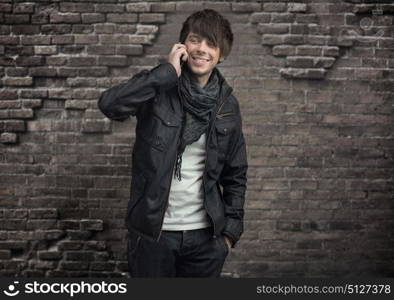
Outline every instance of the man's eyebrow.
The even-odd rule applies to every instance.
[[[189,37],[192,37],[201,38],[201,36],[197,34],[190,34]]]

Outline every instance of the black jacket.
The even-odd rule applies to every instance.
[[[169,63],[163,63],[149,71],[145,70],[135,75],[128,81],[103,92],[98,102],[98,106],[103,113],[112,120],[123,121],[131,115],[137,117],[136,138],[132,155],[132,169],[131,194],[126,217],[126,225],[129,230],[148,238],[159,240],[164,216],[167,205],[169,193],[177,151],[177,144],[180,133],[183,111],[177,89],[178,78],[174,67]],[[219,72],[221,90],[215,114],[211,119],[207,134],[205,169],[203,175],[204,205],[214,227],[214,236],[223,234],[229,237],[235,244],[239,239],[243,231],[244,204],[246,185],[246,176],[247,168],[246,151],[238,102],[232,94],[232,89],[227,83]]]

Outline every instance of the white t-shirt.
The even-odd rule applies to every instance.
[[[181,182],[176,178],[172,179],[169,196],[169,203],[165,215],[162,230],[189,230],[205,228],[210,226],[209,218],[205,210],[203,202],[204,197],[202,181],[205,163],[206,152],[205,152],[206,134],[202,134],[199,140],[187,146],[182,156],[181,175]]]

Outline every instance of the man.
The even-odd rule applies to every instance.
[[[123,121],[131,115],[137,117],[136,136],[132,157],[132,171],[131,194],[126,219],[128,231],[128,256],[129,270],[132,277],[219,277],[226,257],[239,239],[243,231],[244,202],[246,186],[247,160],[239,107],[230,87],[215,66],[230,54],[233,36],[229,22],[214,10],[207,9],[191,14],[183,24],[178,43],[173,46],[169,54],[167,63],[161,64],[149,71],[142,71],[128,81],[103,92],[98,103],[100,110],[110,119]]]

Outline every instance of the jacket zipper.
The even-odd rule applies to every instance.
[[[159,234],[157,239],[157,243],[159,241],[162,233],[162,229],[164,221],[165,214],[169,204],[169,199],[170,189],[171,187],[174,174],[173,175],[174,169],[174,168],[176,161],[177,157],[177,153],[176,151],[175,159],[173,165],[171,176],[170,185],[169,185],[167,197],[166,204],[162,217],[161,225]]]

